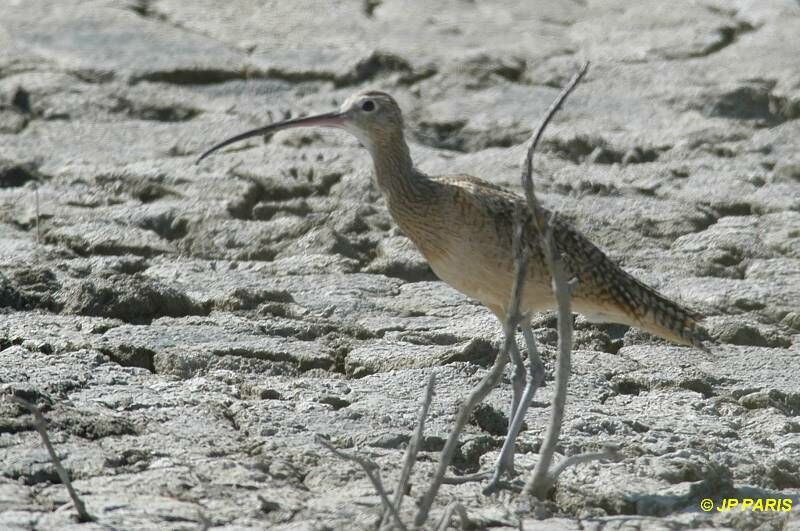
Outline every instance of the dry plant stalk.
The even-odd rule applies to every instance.
[[[494,388],[500,381],[509,357],[503,351],[496,356],[494,364],[490,370],[479,383],[459,409],[455,424],[441,453],[437,468],[427,490],[421,499],[418,513],[413,524],[418,527],[422,527],[428,518],[431,507],[445,476],[448,467],[458,447],[459,436],[468,422],[471,414],[474,409]]]
[[[317,435],[316,441],[341,459],[348,460],[356,463],[363,468],[380,498],[384,507],[392,516],[396,527],[404,531],[407,529],[400,518],[399,514],[390,500],[384,487],[380,476],[379,467],[374,461],[356,454],[349,454],[338,449],[321,436]]]
[[[551,217],[543,231],[538,218],[541,207],[535,195],[533,179],[533,157],[540,140],[549,122],[584,75],[588,67],[587,62],[573,77],[552,103],[534,134],[526,155],[521,180],[531,221],[539,237],[544,256],[553,280],[553,287],[558,305],[559,325],[559,345],[564,345],[567,351],[571,351],[571,315],[568,285],[563,282],[564,272],[552,239]],[[495,490],[504,471],[513,472],[514,445],[535,392],[544,380],[544,370],[529,323],[525,322],[522,328],[529,354],[529,378],[522,396],[511,417],[509,429],[491,480],[484,492],[489,493]],[[522,320],[517,312],[527,270],[528,249],[521,249],[522,227],[517,227],[514,234],[515,276],[512,292],[510,309],[507,314],[505,329],[506,338],[515,336],[517,324]],[[561,412],[556,424],[552,420],[547,433],[554,433],[557,442],[567,392],[565,387],[562,394],[555,394],[562,403],[553,402],[553,408]],[[559,371],[569,376],[569,355],[559,358],[567,363],[566,371]],[[540,453],[539,465],[544,454]],[[524,218],[518,214],[517,219]]]
[[[357,463],[363,468],[381,499],[384,511],[379,527],[383,528],[407,530],[399,515],[402,503],[424,434],[425,421],[434,395],[435,383],[435,375],[430,375],[418,416],[415,432],[409,442],[404,461],[399,482],[395,492],[394,500],[390,501],[381,479],[378,465],[374,461],[356,454],[350,454],[337,449],[328,441],[317,434],[316,441],[338,457]],[[464,510],[461,521],[466,521],[466,514]]]
[[[552,402],[550,418],[536,465],[532,474],[526,484],[525,491],[541,499],[545,497],[555,479],[550,477],[550,467],[562,426],[571,367],[572,332],[573,332],[570,298],[570,286],[559,258],[551,256],[549,260],[554,289],[558,305],[558,352],[554,394]]]
[[[510,421],[508,431],[490,481],[484,490],[484,494],[490,494],[498,488],[500,480],[504,472],[513,473],[513,458],[515,447],[515,443],[524,422],[524,418],[536,392],[544,383],[544,366],[539,355],[535,338],[528,322],[524,322],[522,329],[529,355],[529,373],[519,404]]]
[[[37,406],[17,396],[10,396],[11,401],[28,410],[34,416],[34,424],[49,454],[51,460],[62,483],[66,488],[76,510],[80,522],[90,522],[95,520],[87,511],[84,504],[77,494],[72,485],[68,474],[57,455],[51,442],[48,434],[46,421],[41,412]]]
[[[39,244],[41,243],[40,227],[40,203],[39,196],[38,183],[34,189],[35,195],[35,217],[36,243]]]
[[[557,304],[558,340],[558,352],[555,387],[551,410],[551,415],[537,463],[525,486],[525,492],[541,499],[546,496],[559,475],[571,464],[575,464],[595,459],[616,456],[606,452],[586,454],[569,458],[551,470],[551,465],[562,426],[571,367],[571,356],[573,328],[570,295],[576,279],[568,279],[560,256],[552,238],[553,224],[552,214],[543,231],[537,215],[540,207],[535,194],[532,176],[533,170],[532,161],[535,148],[547,124],[569,94],[584,76],[589,66],[587,61],[571,80],[551,106],[534,136],[531,148],[528,152],[522,176],[522,182],[528,206],[538,233],[546,262],[551,274],[553,290]]]
[[[462,530],[470,529],[470,521],[468,517],[466,509],[459,503],[453,501],[446,509],[439,523],[436,527],[436,531],[446,531],[450,526],[454,513],[458,513]]]
[[[435,375],[430,375],[418,416],[416,428],[414,434],[409,442],[406,452],[400,478],[397,485],[393,502],[395,510],[399,515],[404,495],[407,489],[412,470],[416,462],[417,454],[423,438],[426,419],[433,398],[435,385]],[[390,520],[391,512],[386,508],[382,522],[382,526],[387,525]]]

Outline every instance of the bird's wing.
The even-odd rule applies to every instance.
[[[453,195],[456,202],[462,202],[484,211],[486,218],[494,220],[497,224],[500,231],[507,230],[510,239],[513,219],[516,212],[527,213],[524,198],[510,190],[485,180],[468,175],[459,175],[438,176],[433,178]]]
[[[701,346],[707,335],[698,323],[702,316],[664,296],[627,273],[568,221],[540,206],[536,212],[539,227],[543,228],[552,223],[552,236],[568,276],[578,279],[578,286],[572,295],[578,306],[612,308],[626,316],[628,322],[676,342]],[[515,216],[521,215],[526,228],[522,235],[523,244],[529,248],[532,269],[547,273],[540,237],[524,199],[516,193],[480,179],[464,175],[437,178],[457,200],[483,212],[478,218],[486,222],[491,219],[498,243],[511,255],[511,243]],[[579,304],[588,300],[591,304]]]
[[[507,189],[495,184],[479,178],[469,175],[460,174],[456,175],[451,175],[434,177],[433,179],[443,184],[462,188],[477,193],[498,193],[503,196],[507,196],[511,200],[521,200],[522,198],[517,194]]]

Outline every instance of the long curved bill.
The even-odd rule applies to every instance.
[[[339,111],[307,117],[293,119],[269,125],[245,132],[225,140],[215,145],[206,151],[196,160],[195,164],[197,164],[217,150],[229,145],[255,136],[259,136],[285,129],[301,127],[317,126],[328,127],[342,127],[346,118],[346,114]]]

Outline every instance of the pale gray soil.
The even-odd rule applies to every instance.
[[[376,459],[388,486],[394,485],[428,374],[439,379],[424,446],[403,514],[411,517],[460,403],[499,349],[500,327],[488,311],[439,282],[390,218],[374,184],[368,154],[342,132],[298,131],[239,145],[194,166],[199,151],[232,134],[295,114],[332,110],[355,90],[369,86],[394,93],[406,112],[413,154],[425,172],[468,172],[516,189],[525,140],[561,86],[586,58],[594,64],[549,130],[537,160],[539,194],[638,277],[708,315],[707,326],[719,343],[711,355],[661,342],[636,330],[577,322],[575,365],[560,453],[568,455],[616,443],[625,457],[619,462],[583,465],[564,473],[548,503],[529,505],[510,492],[486,498],[477,483],[441,489],[434,517],[451,501],[460,500],[479,527],[580,530],[702,528],[800,529],[800,513],[701,512],[701,498],[790,498],[800,506],[800,5],[796,1],[425,1],[5,0],[0,3],[0,308],[0,390],[35,401],[48,417],[54,443],[96,523],[80,525],[27,413],[0,400],[0,529],[372,529],[381,506],[362,470],[333,457],[312,441],[317,432]],[[454,475],[490,467],[500,447],[510,391],[507,380],[463,436]],[[548,413],[553,381],[549,375],[518,442],[520,472],[527,474],[536,458]],[[544,314],[535,321],[549,371],[553,368],[554,319]],[[35,186],[41,202],[37,244]]]

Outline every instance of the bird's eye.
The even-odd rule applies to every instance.
[[[371,100],[367,100],[362,103],[361,108],[363,111],[370,112],[374,110],[375,108],[375,103]]]

